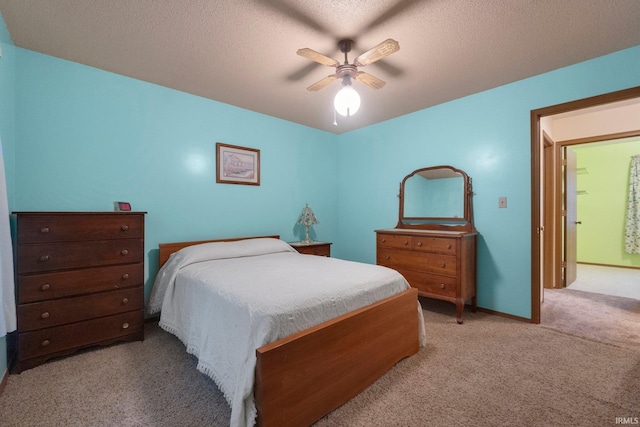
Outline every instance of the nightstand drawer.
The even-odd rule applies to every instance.
[[[309,244],[295,242],[289,243],[295,250],[302,254],[322,256],[330,257],[331,243],[323,242],[313,242]]]

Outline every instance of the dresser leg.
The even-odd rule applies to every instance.
[[[463,321],[462,316],[465,304],[465,302],[463,301],[457,300],[456,303],[456,311],[457,323],[462,325]]]

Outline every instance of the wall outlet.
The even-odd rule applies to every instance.
[[[498,207],[501,208],[507,208],[507,197],[499,197],[498,202]]]

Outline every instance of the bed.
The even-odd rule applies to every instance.
[[[309,425],[360,393],[400,360],[416,353],[425,342],[424,324],[417,294],[399,273],[385,267],[317,256],[300,254],[276,236],[159,244],[160,268],[153,287],[148,308],[150,313],[160,312],[160,326],[180,339],[198,360],[198,369],[214,380],[231,406],[231,426],[288,426]]]

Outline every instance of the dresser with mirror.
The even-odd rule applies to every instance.
[[[398,222],[395,228],[376,230],[376,263],[399,271],[413,287],[417,288],[420,296],[453,302],[456,307],[456,321],[463,324],[463,311],[466,303],[470,302],[473,311],[476,307],[476,248],[477,232],[473,223],[472,192],[471,178],[463,171],[450,166],[435,166],[415,170],[404,178],[400,185]]]

